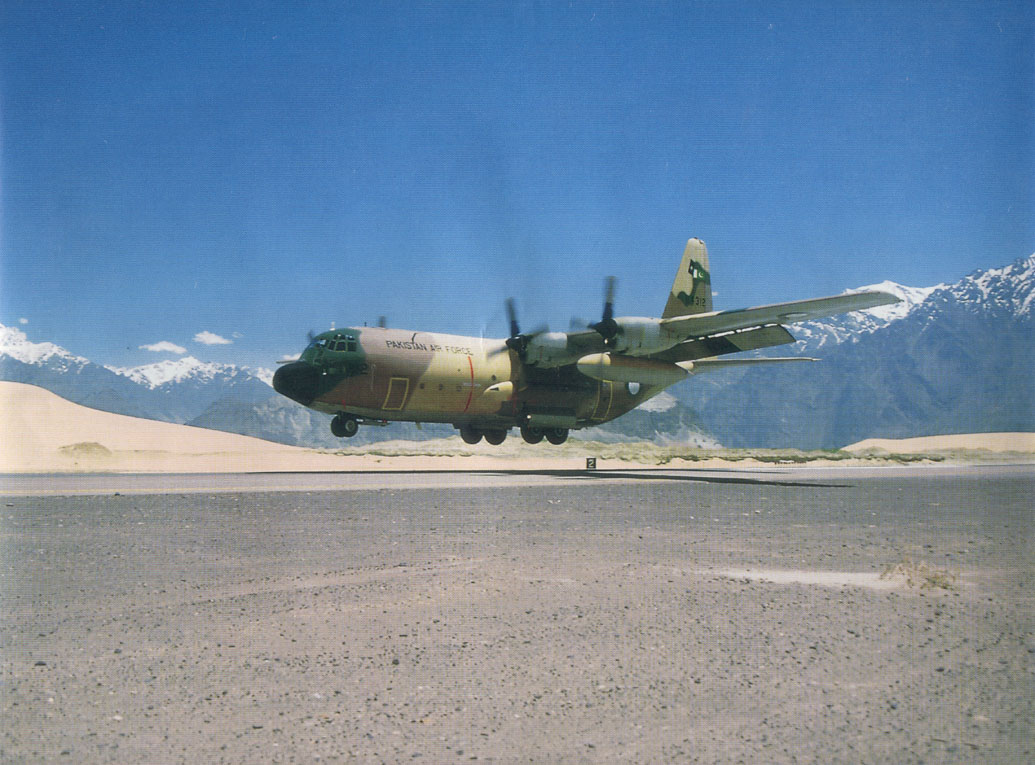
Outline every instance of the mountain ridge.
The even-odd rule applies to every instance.
[[[689,445],[835,447],[872,437],[908,437],[938,433],[1035,429],[1031,385],[1034,378],[1035,253],[999,268],[976,270],[955,283],[916,288],[887,282],[846,291],[878,289],[898,295],[903,302],[789,327],[798,342],[753,355],[820,355],[822,363],[803,368],[736,369],[706,374],[679,385],[623,417],[578,434],[602,440],[648,440]],[[329,433],[328,418],[275,394],[269,385],[270,371],[201,361],[190,356],[133,367],[104,367],[50,342],[32,343],[20,329],[0,325],[0,379],[35,384],[90,408],[266,438],[286,444],[327,447],[344,443]],[[386,428],[364,427],[350,445],[393,438],[420,440],[452,434],[450,426],[395,423]]]

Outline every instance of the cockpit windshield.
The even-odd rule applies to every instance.
[[[334,352],[355,352],[358,348],[358,344],[354,335],[349,335],[339,334],[332,337],[324,337],[316,339],[309,347],[313,349],[323,349]]]

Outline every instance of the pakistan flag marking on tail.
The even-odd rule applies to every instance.
[[[711,281],[707,249],[702,241],[695,238],[688,241],[667,302],[661,318],[669,318],[711,312],[712,302]]]
[[[707,288],[710,294],[710,275],[706,268],[696,261],[691,260],[688,269],[691,276],[692,284],[691,292],[689,293],[682,291],[676,296],[685,306],[689,307],[693,305],[693,297],[699,286],[703,290]]]

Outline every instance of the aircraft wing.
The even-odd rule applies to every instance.
[[[708,358],[691,361],[680,362],[676,365],[688,370],[692,374],[699,374],[703,372],[722,370],[737,367],[746,367],[777,364],[787,364],[803,362],[816,362],[820,359],[809,357],[772,357],[768,358],[732,359],[724,359]]]
[[[795,338],[782,326],[772,325],[748,329],[737,332],[728,332],[718,335],[688,340],[664,351],[649,355],[651,359],[673,362],[689,361],[752,350],[795,342]]]
[[[889,293],[877,291],[867,291],[829,297],[790,302],[750,308],[706,313],[663,319],[662,326],[671,333],[683,335],[687,338],[704,337],[715,334],[769,325],[795,323],[900,302],[899,298]]]
[[[606,349],[603,339],[599,333],[591,329],[566,333],[566,344],[569,351],[574,354],[584,354],[601,352]]]

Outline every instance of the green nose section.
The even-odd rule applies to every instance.
[[[317,395],[321,376],[318,369],[304,362],[293,362],[279,368],[274,375],[272,383],[275,390],[279,393],[305,406],[309,405]]]

